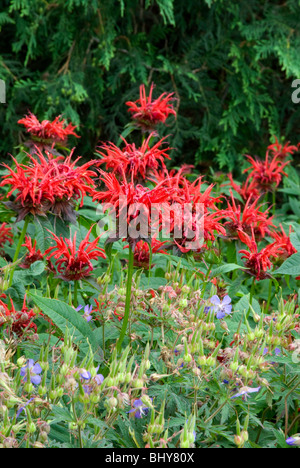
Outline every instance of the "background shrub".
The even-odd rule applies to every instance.
[[[155,82],[157,95],[164,91],[176,93],[179,115],[162,134],[172,134],[173,163],[196,163],[198,169],[203,171],[214,160],[216,167],[232,170],[244,153],[261,154],[272,135],[283,136],[296,144],[299,140],[299,127],[300,105],[292,104],[292,80],[300,77],[299,50],[299,0],[278,1],[246,0],[231,2],[223,0],[48,0],[3,0],[0,15],[0,76],[7,83],[7,104],[0,106],[1,135],[0,142],[1,159],[7,158],[7,153],[23,139],[22,128],[16,123],[29,109],[41,119],[53,118],[60,113],[80,127],[81,141],[74,140],[78,152],[89,159],[99,141],[108,140],[116,141],[129,119],[125,101],[138,99],[139,84]]]

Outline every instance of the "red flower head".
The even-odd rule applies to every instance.
[[[6,322],[8,318],[12,319],[12,331],[19,336],[23,335],[26,330],[33,330],[36,334],[37,328],[36,324],[33,321],[37,314],[32,308],[30,311],[26,305],[26,295],[25,295],[22,310],[17,312],[13,303],[12,299],[10,299],[11,304],[10,308],[0,299],[0,325],[2,325]]]
[[[184,167],[176,174],[165,178],[164,185],[170,189],[174,187],[175,191],[171,201],[175,204],[170,206],[170,210],[174,210],[174,215],[170,216],[171,221],[169,230],[172,234],[176,245],[183,253],[193,250],[202,253],[205,248],[202,242],[210,240],[215,241],[215,233],[226,235],[226,232],[219,222],[222,216],[216,205],[221,202],[221,197],[213,197],[212,192],[214,185],[204,186],[202,177],[198,177],[194,182],[190,182],[182,175],[186,168]]]
[[[140,268],[149,269],[150,257],[150,250],[148,242],[141,240],[136,244],[134,252],[134,267]],[[164,249],[163,251],[163,246],[168,242],[166,241],[162,242],[157,240],[158,239],[153,238],[151,242],[151,246],[152,254],[159,253],[168,254]],[[123,247],[128,249],[128,246]]]
[[[283,175],[287,175],[283,170],[286,165],[289,164],[289,161],[283,162],[277,157],[279,156],[274,156],[272,160],[270,160],[267,151],[265,160],[254,159],[250,156],[247,157],[251,164],[251,167],[247,168],[244,172],[251,171],[250,176],[256,184],[259,190],[266,192],[267,191],[273,191],[280,184]]]
[[[47,257],[48,261],[53,257],[56,261],[55,264],[59,273],[60,278],[66,281],[73,281],[82,279],[88,277],[93,270],[92,260],[97,260],[99,257],[106,258],[104,250],[97,246],[100,236],[90,243],[89,239],[92,229],[91,227],[85,238],[77,246],[76,239],[76,232],[73,238],[67,239],[59,238],[53,233],[51,233],[56,245],[49,248],[45,253],[46,255],[51,254]]]
[[[158,123],[164,123],[170,114],[176,116],[176,111],[170,103],[173,99],[173,93],[168,94],[166,93],[161,94],[156,100],[152,100],[152,95],[154,86],[152,83],[149,95],[147,98],[144,84],[140,86],[140,99],[134,102],[126,102],[126,106],[130,106],[128,110],[132,115],[133,120],[144,130],[154,131]]]
[[[25,243],[21,245],[25,247],[26,247],[28,251],[27,255],[23,261],[20,265],[21,268],[26,269],[30,268],[31,265],[36,262],[44,259],[44,255],[41,251],[36,249],[37,242],[35,239],[34,244],[32,244],[32,240],[28,235],[25,240]]]
[[[31,137],[37,144],[42,142],[42,147],[44,147],[43,144],[50,145],[54,143],[58,143],[62,144],[66,143],[68,136],[72,135],[79,139],[79,136],[75,132],[76,127],[71,124],[66,125],[66,123],[64,119],[61,120],[61,116],[56,117],[52,122],[45,120],[39,122],[36,116],[29,111],[29,115],[18,121],[18,123],[24,125],[28,133],[30,133]]]
[[[239,253],[243,254],[241,258],[246,259],[245,267],[249,269],[245,271],[252,276],[256,276],[255,277],[258,282],[271,276],[268,272],[273,266],[271,259],[276,259],[280,255],[283,245],[279,244],[276,242],[268,245],[264,248],[259,251],[255,240],[254,233],[252,230],[252,235],[251,239],[246,233],[239,232],[239,237],[242,242],[246,244],[250,251],[244,250],[240,250]]]
[[[275,143],[268,146],[267,150],[272,153],[274,157],[278,158],[280,161],[284,161],[291,154],[298,151],[298,147],[296,146],[290,145],[290,142],[285,143],[284,145],[279,143],[277,138],[275,136]]]
[[[249,176],[247,178],[245,182],[241,185],[236,184],[233,179],[232,174],[228,174],[228,179],[229,177],[231,187],[246,201],[251,198],[251,199],[255,199],[260,197],[262,195],[256,182]]]
[[[149,172],[156,170],[161,166],[165,168],[164,161],[165,158],[170,159],[169,155],[166,152],[171,148],[160,148],[161,145],[164,139],[162,139],[151,148],[149,146],[150,139],[154,136],[152,132],[147,139],[145,139],[140,148],[136,148],[135,144],[128,144],[124,138],[122,138],[126,146],[122,150],[112,143],[105,144],[100,148],[106,152],[97,151],[103,156],[99,164],[105,164],[107,169],[111,169],[114,174],[121,175],[125,174],[128,178],[128,175],[132,180],[145,179]]]
[[[228,201],[228,208],[222,211],[225,218],[229,218],[230,221],[225,222],[230,236],[237,237],[239,232],[244,232],[250,236],[253,228],[255,235],[264,238],[266,234],[270,233],[269,227],[274,226],[272,222],[273,217],[268,217],[269,208],[265,211],[260,211],[260,209],[263,205],[257,206],[258,200],[251,202],[251,198],[248,199],[242,210],[241,205],[237,205],[231,191],[231,196],[232,204]]]
[[[292,245],[290,237],[292,231],[292,227],[290,225],[289,231],[289,235],[286,234],[282,226],[280,224],[281,232],[271,232],[271,237],[275,240],[278,245],[281,245],[281,249],[279,254],[278,256],[283,260],[287,259],[289,257],[297,252],[296,248]]]
[[[0,226],[0,255],[3,256],[5,255],[4,246],[7,242],[11,245],[13,244],[13,235],[11,227],[6,224],[8,223],[3,222]]]
[[[82,207],[84,195],[93,193],[94,185],[92,178],[97,174],[89,169],[96,161],[90,161],[81,166],[75,166],[80,158],[71,163],[72,153],[67,157],[60,156],[56,158],[48,152],[46,158],[38,148],[36,152],[37,159],[30,155],[29,156],[31,164],[27,165],[19,164],[13,157],[16,167],[15,171],[7,165],[3,164],[8,170],[9,174],[4,176],[0,186],[10,185],[11,188],[7,196],[10,197],[13,192],[17,191],[16,197],[15,201],[6,203],[8,207],[14,209],[18,214],[17,221],[24,219],[28,213],[35,215],[45,216],[48,211],[55,215],[59,216],[68,221],[75,222],[76,218],[74,211],[74,205],[77,200],[81,199],[81,205]]]
[[[114,213],[117,224],[114,240],[125,237],[132,247],[140,240],[150,238],[154,228],[156,227],[152,225],[151,218],[151,212],[154,205],[158,206],[163,210],[168,207],[170,198],[172,195],[172,191],[166,189],[162,183],[158,184],[152,189],[143,186],[139,184],[135,186],[132,182],[128,182],[124,174],[122,181],[119,181],[114,174],[108,173],[101,170],[101,175],[100,179],[105,185],[108,190],[100,192],[95,192],[93,199],[105,204],[104,205],[104,211],[108,206]]]

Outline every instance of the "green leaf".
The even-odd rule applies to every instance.
[[[74,418],[71,414],[66,408],[57,406],[52,406],[51,408],[51,412],[54,416],[54,418],[51,422],[51,424],[56,423],[63,421],[68,422],[74,422]]]
[[[41,309],[44,314],[48,316],[61,331],[64,334],[68,329],[73,338],[74,341],[79,348],[86,351],[88,350],[88,344],[89,342],[94,352],[97,350],[98,346],[92,331],[89,325],[76,310],[64,302],[54,299],[45,298],[37,295],[31,292],[28,294],[35,304]]]
[[[143,289],[148,289],[152,288],[153,289],[157,289],[162,286],[164,286],[167,284],[167,280],[164,278],[158,277],[146,278],[148,277],[143,277],[140,282],[140,288]]]
[[[288,258],[278,269],[273,272],[274,275],[287,275],[296,276],[300,275],[300,253],[295,253],[295,254]]]
[[[211,275],[213,276],[217,276],[226,273],[228,273],[235,270],[245,268],[241,266],[233,263],[229,263],[224,265],[223,265],[212,270]]]
[[[45,269],[45,265],[44,262],[40,261],[36,261],[38,262],[33,263],[30,267],[28,271],[30,275],[34,276],[38,276],[42,274],[43,273]]]

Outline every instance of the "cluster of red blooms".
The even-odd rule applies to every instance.
[[[280,183],[283,175],[286,175],[284,168],[290,163],[285,159],[290,155],[298,151],[300,143],[298,146],[290,145],[289,142],[281,145],[276,137],[275,143],[268,146],[266,153],[265,159],[255,158],[247,155],[247,158],[251,165],[244,172],[249,173],[245,182],[241,185],[239,185],[234,182],[231,173],[229,177],[232,188],[245,200],[257,198],[268,192],[274,191]]]
[[[36,158],[29,154],[30,162],[28,165],[20,164],[13,158],[15,165],[15,170],[5,164],[2,165],[8,169],[9,173],[4,176],[0,186],[9,186],[8,198],[16,191],[16,196],[14,201],[6,202],[6,205],[18,213],[17,222],[23,219],[30,213],[35,216],[45,216],[49,212],[71,222],[76,222],[76,217],[74,211],[74,206],[77,201],[81,199],[81,207],[85,195],[92,194],[95,184],[93,179],[97,174],[89,168],[94,165],[94,161],[90,161],[80,166],[76,166],[80,158],[72,162],[72,151],[68,157],[60,156],[56,157],[47,152],[45,157],[40,149],[36,148]]]
[[[82,279],[88,277],[93,270],[92,261],[100,258],[106,258],[104,250],[97,246],[100,236],[92,241],[89,240],[92,228],[91,228],[84,239],[78,244],[76,233],[68,239],[56,236],[54,233],[50,232],[55,243],[43,253],[37,247],[37,241],[32,242],[32,239],[27,235],[25,242],[22,246],[26,247],[27,252],[25,257],[20,265],[21,268],[28,269],[34,263],[38,261],[46,261],[47,269],[66,281],[73,281]],[[51,258],[55,258],[55,265],[52,265]]]
[[[263,198],[266,193],[275,191],[285,174],[284,168],[290,163],[285,159],[298,150],[299,145],[281,144],[275,138],[275,143],[268,146],[264,160],[247,156],[248,160],[252,165],[243,172],[248,173],[246,181],[241,185],[236,184],[229,173],[230,186],[239,194],[243,202],[236,201],[231,193],[231,203],[227,200],[228,208],[222,212],[227,220],[224,224],[226,227],[228,236],[237,238],[246,245],[249,250],[240,250],[249,274],[253,276],[259,281],[269,276],[269,272],[276,261],[282,261],[297,252],[290,240],[291,228],[287,235],[282,226],[278,230],[273,223],[273,217],[269,215],[270,208],[265,209],[263,204],[259,204],[259,199]],[[273,237],[274,242],[259,249],[258,242],[268,237]]]
[[[170,115],[177,116],[172,103],[174,93],[165,93],[153,100],[153,84],[147,97],[144,85],[141,85],[139,100],[126,103],[133,120],[142,130],[151,132],[139,148],[133,143],[129,143],[123,138],[122,149],[109,141],[97,150],[103,159],[77,166],[78,159],[72,163],[72,153],[66,157],[47,152],[45,156],[37,147],[35,157],[29,154],[30,164],[20,164],[15,160],[15,170],[5,165],[9,173],[4,177],[0,186],[9,186],[8,198],[16,192],[15,200],[7,205],[18,212],[17,221],[23,219],[29,214],[46,216],[49,212],[71,222],[76,221],[74,206],[79,200],[82,207],[85,195],[91,195],[93,200],[113,208],[117,220],[116,239],[125,239],[134,250],[134,259],[136,266],[149,267],[150,255],[149,242],[152,242],[152,252],[161,251],[168,248],[164,242],[160,242],[156,234],[165,231],[170,235],[171,243],[184,253],[194,250],[200,255],[211,248],[217,237],[239,239],[249,250],[241,249],[247,271],[258,280],[266,278],[274,260],[286,258],[296,252],[288,234],[275,228],[273,218],[258,199],[267,192],[274,191],[285,174],[284,169],[289,162],[285,159],[297,150],[297,146],[276,143],[268,147],[264,161],[247,156],[251,166],[244,171],[248,174],[245,182],[241,187],[228,175],[232,187],[240,196],[240,202],[232,195],[227,201],[227,207],[223,207],[224,196],[213,196],[213,184],[207,185],[201,176],[191,182],[186,175],[193,166],[184,166],[179,170],[168,171],[165,162],[169,157],[168,152],[171,148],[163,146],[164,138],[152,145],[157,125],[165,122]],[[78,247],[75,236],[66,240],[52,233],[55,245],[42,254],[28,237],[25,242],[28,252],[21,266],[27,269],[34,261],[46,259],[49,266],[53,257],[60,277],[68,281],[82,279],[94,270],[91,261],[106,257],[104,251],[97,246],[99,238],[89,242],[90,231]],[[68,135],[76,135],[72,125],[65,126],[65,122],[58,117],[52,123],[45,120],[41,123],[31,114],[20,121],[34,137],[55,142],[65,142]],[[260,249],[256,242],[265,241],[267,237],[273,237],[274,242]],[[152,211],[154,205],[159,206],[160,212],[153,226]],[[91,170],[92,164],[96,167],[105,165],[106,169]],[[100,189],[94,182],[99,173]],[[123,233],[124,222],[126,229]]]
[[[289,161],[283,162],[276,154],[271,160],[268,151],[264,160],[247,156],[248,159],[251,164],[252,165],[243,172],[251,171],[249,175],[252,180],[252,185],[257,188],[261,192],[267,192],[274,191],[279,185],[282,179],[282,175],[287,175],[284,171],[285,166],[289,165]]]
[[[36,313],[33,309],[29,309],[26,305],[26,296],[25,296],[23,304],[21,311],[16,310],[12,300],[10,298],[10,307],[6,304],[0,299],[0,325],[3,325],[8,319],[12,320],[11,330],[19,336],[20,336],[27,330],[37,331],[37,326],[33,321],[36,317]],[[1,298],[6,298],[6,296],[2,294]]]
[[[178,172],[172,171],[168,172],[166,168],[160,172],[154,171],[154,179],[164,187],[170,195],[169,200],[169,204],[165,212],[166,216],[162,221],[162,229],[170,233],[176,245],[181,252],[185,253],[191,250],[195,250],[199,252],[206,248],[206,243],[215,240],[217,235],[225,235],[226,231],[219,221],[223,218],[222,214],[216,205],[221,202],[221,198],[212,196],[213,184],[203,189],[204,183],[202,177],[198,177],[195,181],[191,182],[183,175],[191,168],[184,165]]]
[[[251,166],[244,172],[249,172],[245,182],[241,187],[233,181],[231,174],[228,176],[232,187],[245,202],[238,202],[232,193],[225,209],[219,209],[224,197],[213,197],[213,184],[207,186],[201,176],[191,183],[184,175],[191,168],[185,165],[178,171],[168,171],[163,160],[167,156],[158,151],[161,142],[156,144],[152,151],[153,159],[146,157],[152,133],[139,150],[125,141],[125,147],[122,151],[113,144],[103,145],[102,162],[111,173],[101,172],[101,179],[107,190],[94,194],[94,200],[111,204],[117,211],[117,218],[126,217],[128,225],[135,217],[141,224],[140,211],[136,204],[147,201],[143,220],[145,224],[149,222],[150,204],[157,203],[163,204],[164,217],[160,217],[158,222],[159,230],[168,230],[175,244],[183,254],[191,250],[189,242],[193,242],[193,251],[199,242],[197,253],[205,252],[219,236],[229,239],[240,239],[251,251],[241,250],[249,273],[262,280],[272,266],[272,262],[279,258],[283,260],[295,252],[289,236],[284,231],[282,227],[280,232],[276,229],[269,211],[259,200],[264,194],[277,188],[285,174],[284,169],[288,163],[287,156],[297,151],[297,147],[288,144],[282,145],[276,140],[275,144],[268,146],[264,161],[247,156]],[[173,109],[169,102],[173,96],[164,94],[155,101],[152,100],[153,85],[147,98],[143,85],[140,89],[140,99],[134,103],[127,103],[135,121],[144,129],[153,131],[158,122],[164,122]],[[131,245],[139,247],[134,260],[141,265],[145,265],[149,258],[146,254],[149,245],[139,240]],[[274,243],[259,250],[257,243],[268,237],[274,237]],[[150,180],[155,185],[152,190],[137,183],[141,180]],[[202,205],[202,211],[198,214],[196,207]],[[183,208],[187,206],[191,208],[187,211]],[[202,229],[200,237],[199,225]],[[125,180],[130,175],[130,181]],[[124,205],[120,200],[124,199]]]
[[[76,127],[71,124],[66,125],[65,119],[61,119],[61,116],[56,117],[52,122],[48,120],[43,120],[41,123],[33,113],[29,112],[24,118],[19,120],[18,123],[24,126],[27,132],[30,133],[31,139],[35,145],[39,146],[42,149],[49,148],[49,146],[55,144],[55,143],[64,144],[66,143],[69,136],[72,135],[79,139],[79,136],[75,132]],[[34,146],[30,144],[29,146]]]

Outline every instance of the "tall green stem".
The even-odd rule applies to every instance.
[[[253,299],[255,290],[255,278],[253,278],[251,286],[250,295],[250,301],[249,299],[250,306],[252,306]],[[248,312],[247,310],[246,318],[248,318],[250,313],[251,307],[249,307]]]
[[[265,310],[265,314],[268,314],[268,311],[271,303],[272,295],[272,284],[273,282],[271,278],[269,281],[269,288],[268,299]]]
[[[29,222],[29,217],[28,215],[25,219],[24,225],[19,239],[18,243],[13,260],[13,265],[17,261],[19,256],[20,250],[24,241],[28,226]],[[10,273],[9,283],[9,287],[12,285],[13,277],[15,269],[15,265],[14,265]]]
[[[73,304],[76,309],[78,306],[78,280],[75,280],[74,285],[74,299]]]
[[[122,343],[125,336],[129,319],[130,308],[131,294],[132,288],[133,266],[134,254],[132,250],[131,246],[129,246],[129,256],[128,271],[127,280],[126,293],[125,312],[123,320],[123,323],[121,331],[118,342],[117,343],[117,348],[118,352],[120,352]]]

